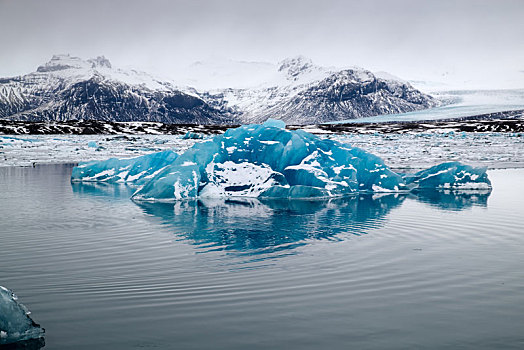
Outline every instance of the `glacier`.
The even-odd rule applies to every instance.
[[[33,339],[39,339],[44,337],[45,330],[33,321],[30,317],[30,313],[24,305],[19,303],[16,295],[10,290],[4,287],[0,286],[0,345],[21,342]]]
[[[249,197],[258,198],[317,198],[336,197],[360,193],[403,192],[430,189],[462,190],[467,189],[491,189],[491,184],[484,167],[476,168],[457,162],[447,162],[413,174],[403,174],[392,171],[381,158],[359,148],[333,140],[321,138],[302,130],[287,130],[283,121],[271,119],[260,125],[252,124],[229,129],[225,133],[195,144],[181,155],[169,150],[130,159],[113,159],[82,163],[73,169],[71,182],[122,182],[139,186],[131,198],[141,201],[172,201],[195,198]]]

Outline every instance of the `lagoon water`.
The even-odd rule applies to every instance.
[[[462,195],[434,192],[411,195],[360,196],[328,201],[263,202],[255,201],[211,201],[170,204],[139,204],[128,199],[134,189],[123,186],[70,184],[71,165],[44,165],[33,168],[0,167],[0,284],[13,289],[33,313],[33,318],[46,329],[46,349],[344,349],[524,349],[524,169],[490,170],[493,192]]]

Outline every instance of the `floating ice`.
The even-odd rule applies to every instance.
[[[203,139],[204,137],[204,135],[202,134],[189,131],[181,138],[184,139]]]
[[[111,159],[106,161],[83,163],[73,170],[72,181],[92,181],[125,182],[142,185],[132,197],[139,200],[164,201],[204,197],[312,198],[342,196],[359,192],[403,192],[416,189],[491,188],[484,168],[474,168],[457,162],[445,163],[411,175],[398,174],[389,169],[382,159],[361,149],[328,139],[323,139],[301,130],[292,131],[286,130],[283,121],[270,120],[261,125],[248,125],[228,130],[223,134],[195,145],[180,155],[167,151],[125,160]]]
[[[0,286],[0,345],[14,343],[27,340],[43,338],[45,331],[29,317],[30,312],[28,310],[23,304],[18,303],[16,295],[8,289]]]
[[[456,162],[447,162],[432,167],[414,174],[405,176],[405,179],[408,185],[411,185],[418,189],[456,189],[460,190],[465,189],[489,189],[491,185],[486,173],[486,168],[476,168]]]

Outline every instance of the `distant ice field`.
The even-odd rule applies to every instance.
[[[330,138],[359,147],[383,158],[390,167],[398,169],[417,169],[429,167],[445,161],[457,160],[472,165],[481,165],[490,168],[524,168],[524,135],[520,133],[465,133],[417,133],[395,134],[382,133],[364,134],[326,134],[325,137]],[[38,164],[65,163],[74,163],[91,160],[101,160],[113,157],[128,158],[169,149],[181,152],[188,148],[196,142],[201,142],[205,140],[184,139],[177,135],[17,135],[0,135],[0,166],[31,166]]]

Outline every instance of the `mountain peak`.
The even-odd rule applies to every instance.
[[[60,54],[58,55],[53,55],[50,61],[41,66],[37,67],[37,72],[49,72],[60,71],[70,69],[77,69],[86,68],[87,63],[78,57],[75,57],[68,54]]]
[[[37,72],[43,73],[46,72],[53,72],[66,70],[71,69],[75,69],[106,68],[111,68],[111,64],[109,60],[103,56],[99,56],[95,58],[89,59],[87,61],[75,56],[71,56],[70,54],[57,54],[52,57],[50,61],[41,66],[37,67]]]
[[[293,57],[287,58],[278,63],[278,67],[279,65],[278,71],[286,73],[288,77],[294,79],[303,73],[310,72],[315,65],[313,64],[312,60],[304,56],[300,55]]]

